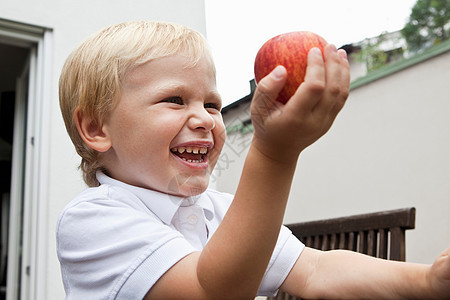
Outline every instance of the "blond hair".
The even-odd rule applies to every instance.
[[[101,126],[109,113],[115,106],[119,98],[121,81],[132,68],[155,59],[182,53],[192,60],[190,66],[194,66],[204,55],[211,60],[211,65],[214,69],[211,56],[205,38],[198,32],[178,24],[162,22],[134,21],[110,26],[89,37],[76,48],[68,57],[63,67],[59,82],[59,90],[60,106],[67,131],[78,153],[81,157],[80,169],[82,170],[84,180],[88,186],[99,186],[95,173],[104,169],[99,158],[100,153],[86,145],[78,132],[75,121],[75,116],[77,109],[94,121],[96,126]]]

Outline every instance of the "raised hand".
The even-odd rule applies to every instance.
[[[327,45],[324,50],[324,59],[319,49],[314,48],[309,52],[307,70],[305,79],[291,99],[285,104],[275,101],[276,97],[286,81],[287,73],[285,67],[279,66],[259,82],[251,107],[252,121],[255,129],[254,144],[262,153],[273,159],[284,161],[296,160],[300,152],[326,133],[331,126],[337,115],[344,105],[349,93],[350,71],[345,51],[336,49],[334,45]]]

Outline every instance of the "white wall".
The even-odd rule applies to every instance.
[[[407,232],[407,261],[430,263],[440,252],[450,245],[450,91],[450,51],[439,56],[366,85],[352,90],[346,105],[330,131],[320,140],[305,151],[300,157],[285,217],[285,223],[290,223],[413,206],[417,208],[416,229]],[[228,152],[233,161],[217,180],[217,189],[233,193],[237,186],[244,156]],[[252,134],[243,136],[235,133],[230,135],[225,151],[232,148],[239,149]],[[234,113],[226,116],[228,122],[238,118]],[[249,149],[241,149],[244,154]]]
[[[136,0],[130,1],[108,0],[67,0],[63,1],[53,0],[34,1],[30,0],[0,0],[0,18],[46,27],[53,29],[53,61],[52,88],[51,127],[44,130],[50,130],[51,140],[49,191],[48,223],[47,282],[46,280],[47,299],[62,299],[64,295],[55,245],[55,226],[59,213],[63,207],[68,202],[85,187],[77,170],[79,159],[66,133],[59,108],[57,90],[59,73],[66,58],[79,42],[90,34],[108,25],[124,21],[140,19],[155,19],[180,23],[196,29],[206,35],[204,0],[173,0],[169,1],[159,0]]]

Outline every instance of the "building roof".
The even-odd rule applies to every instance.
[[[372,82],[415,65],[437,56],[450,51],[450,40],[447,40],[424,51],[409,58],[403,59],[389,64],[376,70],[370,72],[365,76],[359,78],[352,82],[350,88],[351,90]]]
[[[222,108],[222,114],[226,114],[229,111],[239,107],[240,106],[249,102],[250,102],[253,96],[254,91],[256,88],[256,84],[255,79],[253,79],[249,81],[250,85],[250,93],[242,98]]]

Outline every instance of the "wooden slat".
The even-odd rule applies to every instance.
[[[377,231],[373,230],[369,230],[367,236],[367,248],[368,246],[367,253],[368,255],[376,257],[377,253]]]
[[[367,244],[367,232],[365,231],[360,231],[358,234],[359,241],[358,245],[358,249],[357,251],[361,253],[367,254],[368,245]]]
[[[312,247],[313,243],[313,238],[312,236],[308,236],[306,239],[306,241],[303,241],[306,246],[311,247]]]
[[[321,249],[321,240],[320,236],[315,236],[314,238],[314,242],[313,244],[315,249]]]
[[[329,239],[328,235],[324,235],[322,239],[322,243],[320,249],[324,251],[329,250],[328,245],[329,247]]]
[[[380,258],[387,259],[388,258],[387,253],[388,255],[388,230],[385,229],[381,229],[379,232],[379,239],[378,252],[378,256],[376,256]]]
[[[358,235],[353,232],[350,232],[348,235],[349,240],[348,241],[348,247],[346,249],[354,251],[358,250],[357,249],[357,239]]]
[[[339,233],[339,242],[338,249],[348,249],[348,239],[346,237],[346,233]]]
[[[384,228],[399,227],[406,229],[414,229],[415,225],[415,207],[402,209],[385,211],[381,212],[357,215],[346,217],[315,221],[305,222],[285,225],[297,236],[304,236],[330,234],[345,232],[354,232],[372,230],[381,228],[380,225]]]
[[[390,255],[389,259],[392,260],[404,261],[405,259],[405,232],[399,227],[394,227],[396,228],[391,228],[390,232],[391,236],[390,251]],[[391,241],[399,241],[397,242],[393,242]]]
[[[332,234],[330,240],[329,248],[328,249],[330,250],[339,248],[338,247],[339,239],[338,234]]]

